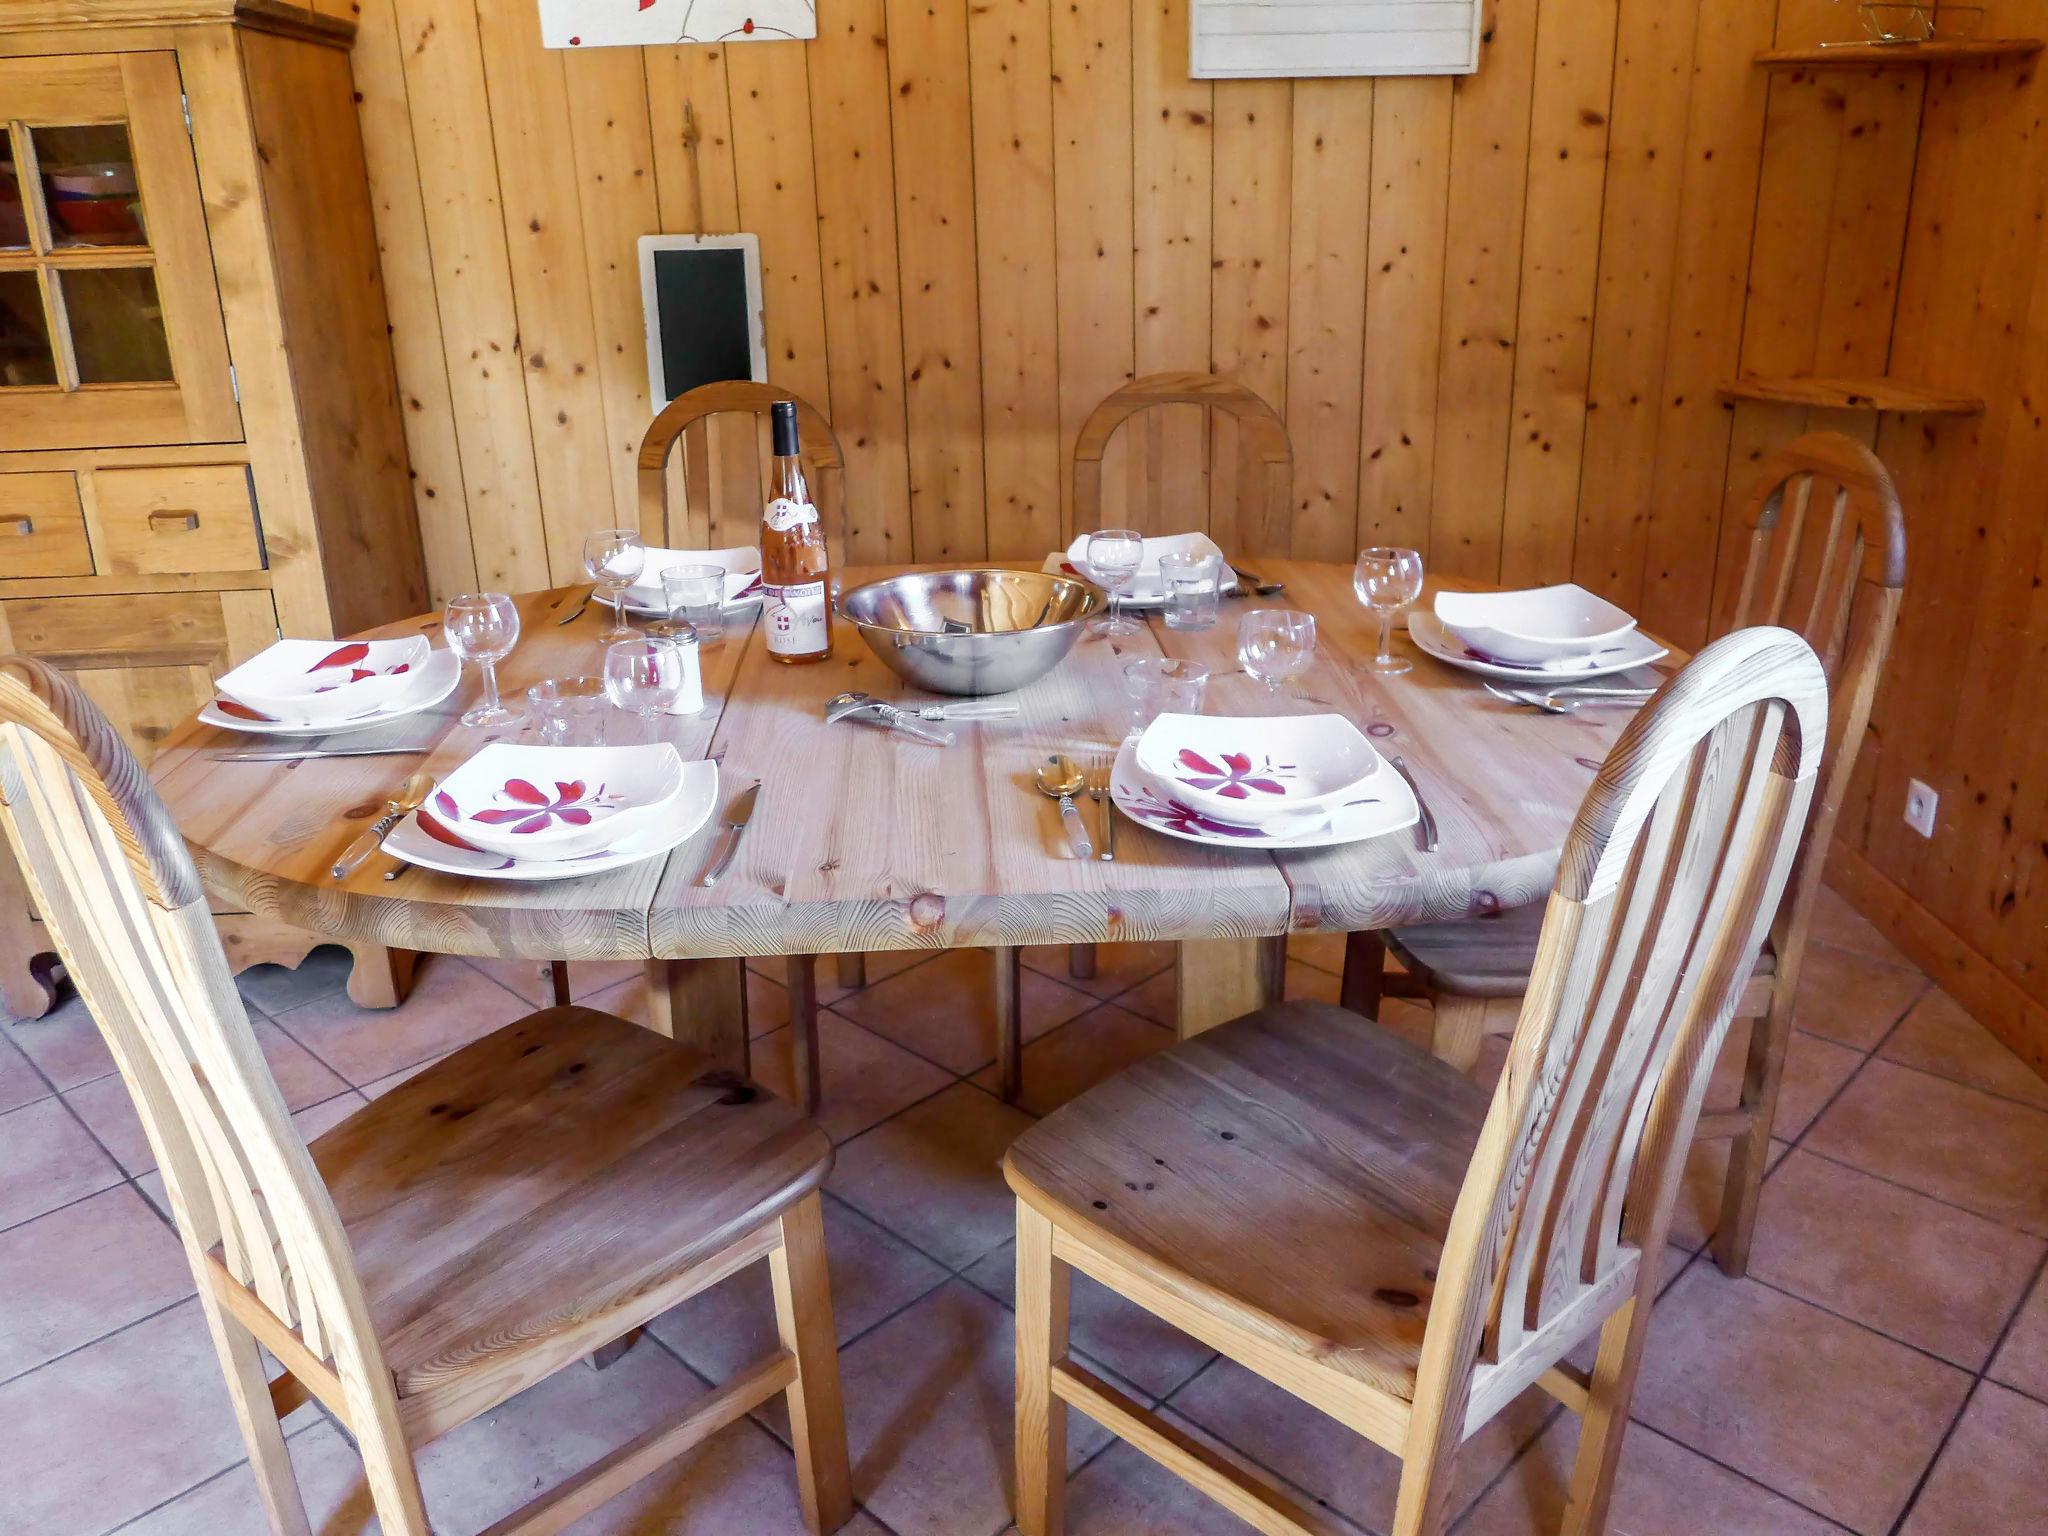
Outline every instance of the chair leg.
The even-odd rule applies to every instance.
[[[1574,1467],[1560,1536],[1605,1536],[1614,1484],[1650,1312],[1647,1294],[1640,1293],[1610,1317],[1603,1327],[1589,1390],[1589,1404],[1582,1422],[1577,1460]]]
[[[1767,1015],[1752,1022],[1741,1103],[1748,1125],[1732,1142],[1718,1224],[1711,1244],[1716,1262],[1728,1276],[1739,1278],[1746,1274],[1756,1224],[1762,1182],[1769,1160],[1770,1146],[1791,1032],[1791,1001],[1782,988],[1775,990]]]
[[[836,958],[837,982],[843,989],[859,989],[867,985],[864,953],[856,952],[838,954]]]
[[[1469,1072],[1478,1060],[1484,1038],[1489,1004],[1487,999],[1463,997],[1440,993],[1433,998],[1432,1054],[1463,1072]]]
[[[1068,951],[1068,971],[1071,978],[1084,980],[1093,978],[1097,975],[1098,948],[1092,943],[1069,944]]]
[[[554,960],[546,962],[555,1006],[569,1006],[572,1000],[569,969],[568,962],[564,960]]]
[[[820,1199],[814,1192],[784,1212],[780,1218],[782,1243],[769,1258],[780,1343],[797,1358],[797,1378],[786,1393],[800,1497],[806,1526],[816,1536],[835,1530],[850,1518],[852,1507],[847,1445]]]
[[[1021,950],[1015,947],[1000,947],[992,950],[995,975],[995,1008],[999,1093],[1004,1103],[1015,1103],[1021,1092],[1022,1052]]]
[[[1377,931],[1355,931],[1347,933],[1340,996],[1340,1006],[1377,1021],[1384,992],[1386,942]]]
[[[819,1052],[816,971],[817,957],[810,955],[789,955],[786,962],[786,981],[790,1008],[793,1054],[793,1080],[796,1101],[807,1115],[815,1115],[821,1103],[822,1086]]]
[[[202,1287],[202,1306],[219,1355],[234,1412],[244,1440],[261,1503],[275,1536],[310,1536],[310,1527],[277,1414],[273,1409],[268,1380],[256,1339]]]
[[[1067,1404],[1052,1394],[1051,1367],[1067,1355],[1071,1273],[1068,1265],[1053,1256],[1053,1230],[1050,1221],[1021,1200],[1017,1203],[1016,1272],[1016,1523],[1022,1536],[1063,1536],[1067,1456]]]

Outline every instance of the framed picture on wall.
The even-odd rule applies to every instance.
[[[767,381],[759,243],[755,235],[731,235],[653,235],[640,237],[638,244],[651,400],[657,410],[675,397],[702,384],[736,379]]]
[[[1438,75],[1472,74],[1478,67],[1483,0],[1190,0],[1190,75],[1195,78]]]
[[[545,47],[649,46],[779,39],[810,39],[816,36],[815,0],[538,0]]]

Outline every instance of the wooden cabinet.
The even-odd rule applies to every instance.
[[[147,762],[166,733],[209,696],[212,678],[277,637],[341,634],[424,610],[427,599],[348,51],[353,29],[334,0],[8,0],[0,9],[0,648],[39,656],[72,673]],[[0,920],[0,967],[19,973],[8,924]],[[237,952],[276,959],[292,945],[270,940]]]

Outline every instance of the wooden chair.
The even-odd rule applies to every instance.
[[[1493,1092],[1373,1023],[1329,1004],[1283,1003],[1224,1025],[1142,1062],[1063,1107],[1012,1143],[1004,1166],[1017,1203],[1017,1521],[1024,1536],[1061,1532],[1067,1407],[1077,1407],[1271,1536],[1330,1532],[1331,1525],[1246,1468],[1162,1420],[1068,1356],[1068,1289],[1076,1268],[1396,1454],[1403,1464],[1391,1536],[1440,1536],[1458,1446],[1531,1385],[1540,1385],[1584,1416],[1564,1530],[1577,1536],[1602,1532],[1680,1174],[1710,1070],[1791,863],[1819,769],[1827,685],[1810,647],[1785,629],[1737,632],[1705,650],[1625,731],[1578,812],[1547,909],[1535,970],[1503,1076]],[[1597,1332],[1597,1361],[1588,1375],[1566,1358]]]
[[[1209,533],[1226,551],[1287,556],[1291,549],[1293,453],[1284,422],[1274,407],[1245,385],[1214,374],[1161,373],[1137,379],[1112,392],[1088,415],[1077,436],[1072,465],[1072,536],[1103,526],[1103,463],[1112,439],[1140,414],[1190,406],[1204,409],[1202,443],[1214,445],[1217,457],[1232,455],[1235,499],[1225,504],[1211,499]],[[1012,948],[994,950],[1000,1093],[1013,1102],[1021,1088],[1020,955]],[[1186,531],[1185,514],[1161,493],[1166,481],[1165,437],[1153,432],[1140,437],[1137,462],[1150,493],[1130,514],[1132,525],[1160,535]],[[1069,946],[1069,973],[1082,980],[1096,974],[1096,947],[1086,943]]]
[[[793,392],[767,383],[736,380],[705,384],[678,396],[659,413],[644,436],[637,459],[642,532],[680,546],[682,541],[709,538],[718,524],[714,514],[700,526],[694,516],[678,522],[671,507],[668,463],[678,441],[689,435],[691,446],[687,480],[694,486],[719,485],[714,456],[724,462],[723,484],[734,484],[733,462],[740,461],[741,483],[750,464],[758,465],[759,429],[752,426],[736,448],[714,449],[707,433],[715,418],[736,413],[766,418],[775,402],[792,401],[797,409],[799,437],[807,475],[828,535],[829,557],[835,571],[844,563],[844,454],[824,414]],[[815,955],[786,956],[785,976],[790,1002],[796,1098],[807,1113],[816,1113],[821,1097]],[[722,536],[737,542],[756,542],[762,506],[757,487],[746,527],[739,527],[736,508]],[[840,958],[841,984],[862,985],[865,972],[857,957]]]
[[[313,1397],[354,1437],[387,1536],[428,1536],[414,1456],[423,1445],[757,1259],[771,1264],[780,1344],[672,1424],[649,1431],[491,1528],[495,1536],[535,1536],[560,1529],[779,1391],[788,1397],[803,1510],[813,1532],[837,1528],[851,1507],[818,1190],[833,1158],[826,1136],[787,1104],[656,1034],[587,1008],[540,1011],[453,1053],[307,1145],[297,1135],[236,993],[191,858],[134,758],[92,703],[45,664],[0,658],[0,815],[73,980],[99,1023],[158,1160],[270,1525],[281,1536],[309,1536],[278,1418]],[[285,1367],[267,1381],[259,1343]]]
[[[1714,1242],[1717,1261],[1731,1276],[1745,1273],[1769,1150],[1808,931],[1832,834],[1861,746],[1903,596],[1905,537],[1902,510],[1888,471],[1865,446],[1838,434],[1816,433],[1799,439],[1769,459],[1748,503],[1749,551],[1732,625],[1784,623],[1798,630],[1819,653],[1834,690],[1822,779],[1798,862],[1736,1017],[1752,1021],[1743,1088],[1736,1108],[1703,1117],[1700,1136],[1734,1140]],[[1474,1064],[1486,1034],[1511,1028],[1534,965],[1541,910],[1527,907],[1490,918],[1349,937],[1343,998],[1346,1005],[1375,1016],[1380,993],[1428,997],[1434,1004],[1435,1051],[1463,1070]],[[1383,973],[1387,946],[1403,961],[1402,975]]]

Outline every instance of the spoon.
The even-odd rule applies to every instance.
[[[1072,797],[1085,787],[1085,776],[1076,764],[1064,755],[1053,755],[1035,773],[1035,783],[1041,793],[1058,800],[1063,823],[1070,846],[1079,859],[1093,858],[1093,847],[1085,823]]]
[[[337,880],[346,879],[380,848],[383,838],[398,821],[421,805],[432,790],[434,777],[421,770],[411,775],[387,804],[385,812],[366,831],[353,841],[332,867],[331,874]]]

